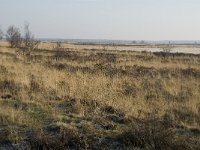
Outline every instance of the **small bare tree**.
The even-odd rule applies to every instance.
[[[23,40],[24,48],[25,52],[29,53],[34,50],[37,49],[40,42],[40,41],[35,40],[34,36],[31,32],[29,28],[29,24],[25,24],[24,27],[24,36]]]
[[[4,34],[2,30],[0,28],[0,40],[2,40],[4,36]]]
[[[22,40],[21,35],[19,28],[15,27],[12,25],[13,26],[9,26],[8,30],[7,28],[6,38],[8,42],[9,42],[11,47],[13,48],[17,48],[21,47]]]

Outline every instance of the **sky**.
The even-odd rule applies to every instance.
[[[14,25],[23,30],[23,25],[26,21],[30,24],[30,28],[37,38],[52,38],[75,39],[100,39],[133,40],[200,40],[200,0],[0,0],[0,27],[5,32],[9,25]]]

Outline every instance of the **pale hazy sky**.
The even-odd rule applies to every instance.
[[[53,38],[98,39],[113,39],[136,40],[200,40],[200,0],[0,0],[0,25],[4,32],[11,23],[23,29],[23,25],[25,21],[30,23],[30,28],[36,37],[45,38]]]

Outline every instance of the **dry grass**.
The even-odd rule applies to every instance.
[[[200,149],[200,57],[199,55],[179,54],[170,54],[166,56],[161,53],[134,52],[128,51],[109,51],[97,49],[76,49],[77,45],[67,44],[61,52],[53,50],[54,44],[43,43],[40,47],[41,49],[34,51],[28,58],[19,54],[16,49],[10,49],[6,43],[1,43],[0,54],[0,148],[14,148],[22,149],[26,147],[30,149],[131,149],[135,148],[142,149]]]

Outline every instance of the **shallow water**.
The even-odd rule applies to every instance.
[[[173,53],[187,53],[190,54],[188,53],[195,54],[200,54],[200,48],[174,48],[170,51]],[[127,48],[127,50],[142,51],[158,52],[160,52],[164,50],[161,48],[131,48],[133,49]]]
[[[116,47],[110,46],[106,46],[106,47],[99,45],[67,45],[68,48],[81,49],[103,49],[112,50],[129,51],[144,51],[155,52],[159,52],[163,51],[163,48],[154,46],[125,46],[126,45],[122,46],[114,46]],[[174,53],[185,53],[190,54],[188,53],[195,54],[200,54],[200,47],[194,46],[187,45],[183,46],[177,46],[171,49],[171,52]]]

